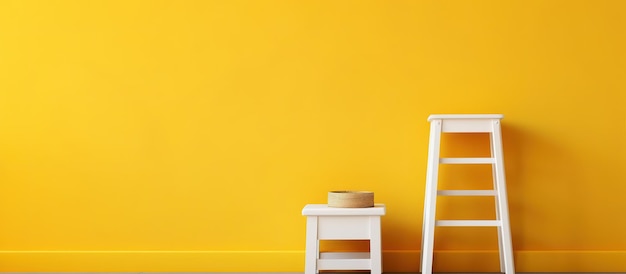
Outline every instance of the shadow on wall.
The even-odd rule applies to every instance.
[[[524,251],[571,250],[573,246],[560,246],[559,244],[585,241],[585,231],[574,229],[563,233],[563,227],[581,222],[580,213],[584,206],[579,199],[585,195],[585,187],[576,184],[581,166],[571,149],[554,139],[520,125],[504,123],[502,127],[507,187],[513,247],[516,252],[515,261],[519,271],[525,271],[518,266],[538,264],[530,261],[539,256],[524,256]],[[435,250],[443,252],[436,255],[434,263],[435,271],[498,272],[497,231],[492,227],[462,228],[438,227],[435,236]],[[387,257],[387,272],[395,264],[419,270],[419,250],[421,239],[423,193],[416,193],[411,199],[420,198],[409,221],[405,217],[395,220],[387,216],[383,220],[385,227],[383,231],[383,250],[386,239],[399,234],[410,243],[411,250],[387,250],[388,253],[398,252]],[[441,197],[438,203],[437,219],[495,219],[495,204],[492,197]],[[488,189],[492,187],[492,174],[490,165],[441,165],[440,171],[439,189]],[[489,136],[485,134],[460,134],[442,137],[441,157],[489,157]],[[364,241],[345,241],[341,242],[322,242],[321,250],[368,251],[368,243]],[[583,262],[574,260],[560,263],[576,268]],[[566,168],[554,168],[555,164],[568,166]],[[403,258],[402,262],[389,261],[397,258]],[[425,178],[420,178],[420,183],[425,183]],[[421,169],[426,170],[425,164]]]
[[[584,204],[580,197],[585,197],[585,188],[578,183],[582,181],[580,172],[581,164],[577,161],[572,149],[565,146],[559,141],[535,131],[514,125],[504,123],[502,127],[507,186],[513,246],[515,251],[569,250],[584,246],[585,236],[583,231],[569,225],[584,222],[580,217]],[[518,251],[515,257],[516,265],[534,265],[533,261],[519,264],[524,258]],[[574,269],[583,269],[578,267],[581,261],[573,260],[565,263]]]
[[[538,265],[535,263],[521,260],[532,260],[538,256],[523,257],[523,251],[570,250],[585,246],[586,232],[572,227],[567,224],[581,224],[581,214],[584,210],[582,200],[585,194],[585,187],[581,185],[580,170],[581,166],[572,150],[557,140],[520,126],[504,123],[502,128],[507,188],[513,247],[516,252],[515,260],[518,265]],[[439,260],[435,257],[434,268],[439,271],[498,271],[498,249],[496,228],[487,227],[469,227],[465,228],[445,227],[438,227],[435,234],[435,250],[446,252]],[[440,197],[438,200],[437,219],[495,219],[495,203],[492,197]],[[492,189],[491,165],[441,165],[439,175],[439,189]],[[469,134],[444,134],[442,138],[441,157],[489,157],[489,134]],[[569,262],[563,262],[574,268],[582,262],[573,260]],[[450,259],[456,261],[453,268],[449,263]]]

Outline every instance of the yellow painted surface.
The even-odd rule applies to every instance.
[[[502,113],[512,231],[518,271],[626,271],[626,199],[626,107],[626,1],[90,1],[1,1],[0,9],[0,271],[303,271],[304,219],[299,213],[306,203],[325,203],[327,190],[374,190],[377,202],[387,204],[388,214],[382,218],[385,271],[417,271],[428,138],[427,115],[434,113]],[[497,270],[494,259],[477,260],[496,249],[495,231],[483,228],[449,229],[438,229],[436,247],[444,257],[474,271]],[[475,211],[463,200],[443,200],[439,216],[491,217],[491,201],[479,200]],[[443,187],[454,187],[464,180],[475,189],[490,176],[488,169],[443,168]],[[475,148],[485,144],[483,136],[469,135],[445,138],[444,153],[484,153]],[[435,270],[460,271],[436,261]]]

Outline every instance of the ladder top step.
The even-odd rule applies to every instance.
[[[429,122],[433,120],[440,119],[501,119],[505,116],[501,114],[433,114],[428,117]]]

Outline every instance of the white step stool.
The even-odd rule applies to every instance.
[[[307,216],[305,262],[305,274],[315,274],[322,270],[370,270],[372,274],[381,274],[382,270],[381,241],[381,233],[380,216],[385,215],[385,206],[377,203],[374,207],[366,208],[335,208],[329,207],[325,204],[308,204],[302,209],[302,214]],[[319,252],[319,240],[370,240],[370,252]]]
[[[421,265],[421,274],[432,274],[434,238],[435,226],[494,226],[498,228],[498,235],[500,262],[500,271],[509,274],[515,274],[512,245],[508,212],[508,207],[504,167],[502,141],[500,121],[504,115],[496,114],[485,115],[479,114],[453,115],[431,115],[428,119],[431,125],[430,131],[424,212]],[[435,220],[437,196],[494,196],[496,204],[496,220]],[[438,172],[439,164],[491,164],[493,176],[493,189],[487,190],[438,190]],[[490,133],[491,157],[469,158],[440,158],[440,142],[442,133]]]

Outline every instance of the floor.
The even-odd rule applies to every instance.
[[[151,274],[303,274],[303,272],[18,272],[0,272],[2,274],[14,274],[12,273],[19,274],[146,274],[150,273]],[[586,272],[582,273],[566,272],[539,272],[527,273],[517,272],[517,274],[587,274],[626,274],[626,272]],[[327,272],[325,271],[321,274],[356,274],[365,273],[369,274],[368,271],[339,272]],[[436,273],[439,274],[499,274],[495,272],[491,273],[464,273],[446,272],[444,273]],[[419,272],[398,272],[394,273],[386,272],[383,274],[419,274]]]

